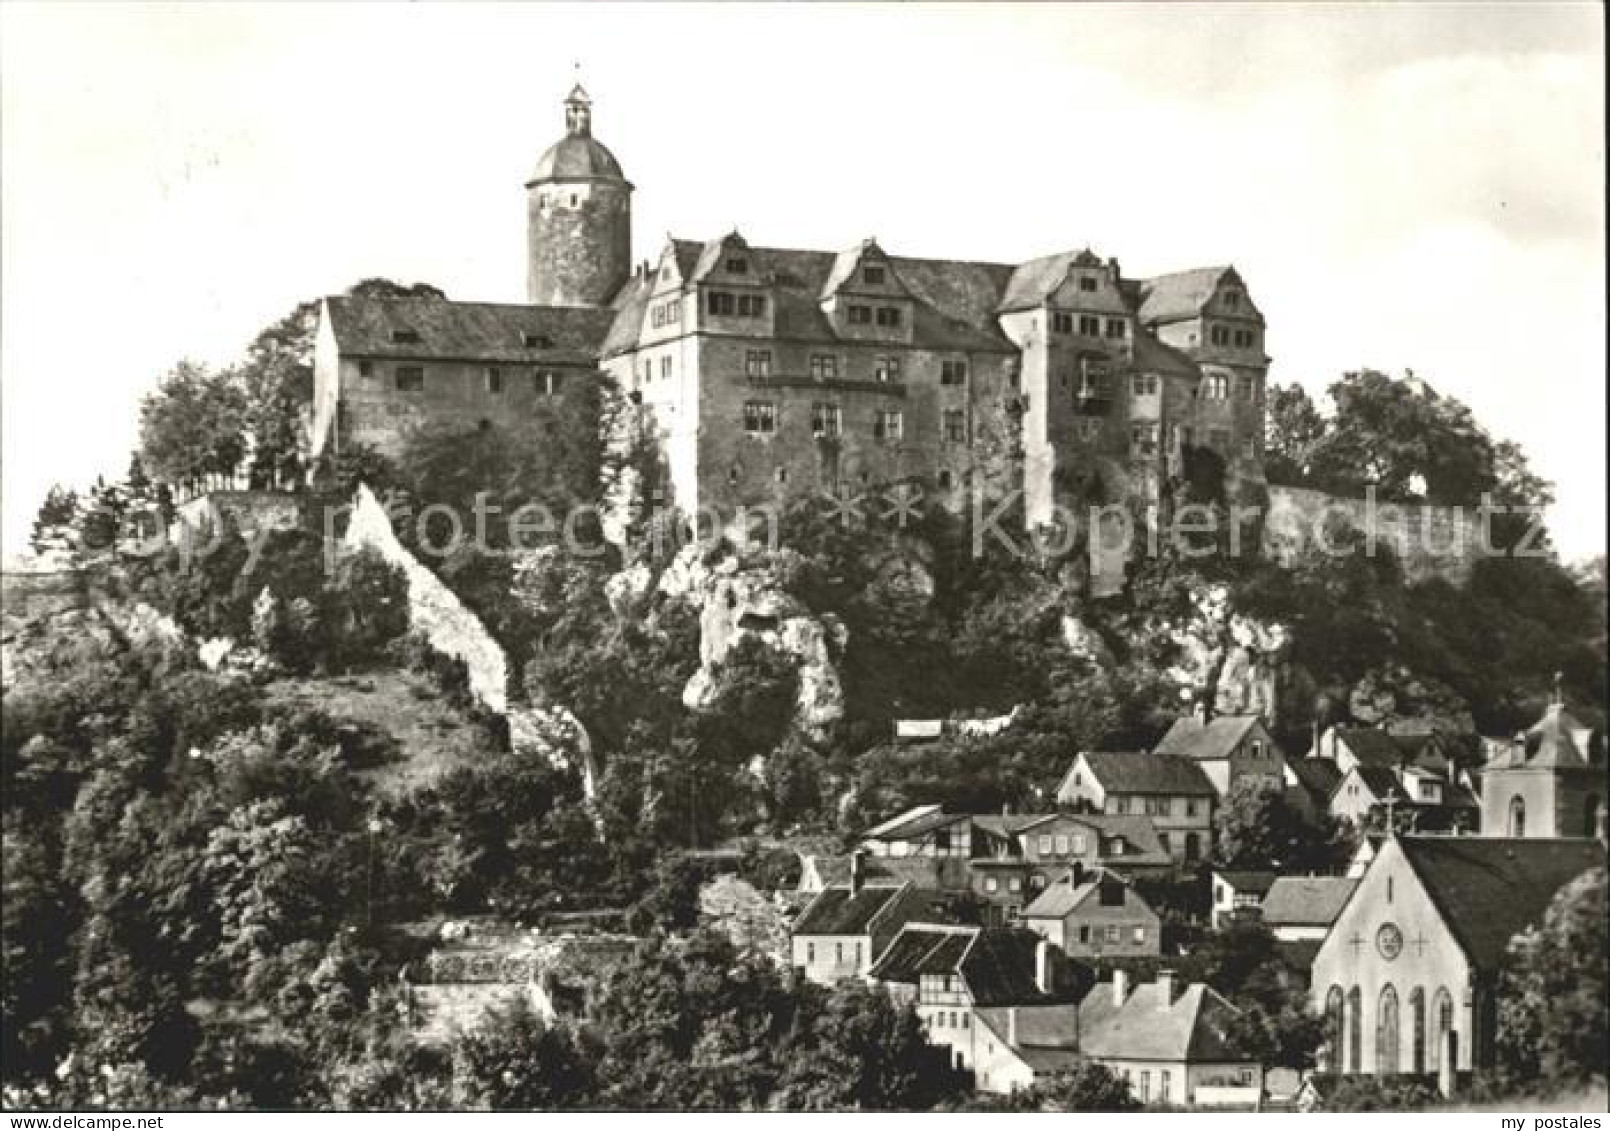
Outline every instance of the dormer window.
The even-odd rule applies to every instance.
[[[1097,316],[1085,315],[1079,318],[1079,333],[1084,336],[1097,337],[1100,333],[1100,320]]]
[[[420,335],[416,330],[408,329],[393,329],[391,333],[391,342],[399,344],[417,344],[420,340]]]
[[[522,342],[526,348],[546,349],[552,347],[552,341],[550,337],[544,334],[529,331],[522,334]]]
[[[863,281],[869,285],[883,285],[886,278],[886,272],[883,266],[868,264],[863,269]]]
[[[1073,329],[1073,314],[1065,312],[1053,312],[1051,316],[1051,330],[1055,333],[1071,333]]]
[[[899,327],[902,323],[902,310],[897,307],[878,307],[876,317],[877,325],[884,327]]]
[[[1238,309],[1240,304],[1241,296],[1240,292],[1232,290],[1228,290],[1222,293],[1225,306],[1230,309]]]
[[[739,316],[752,317],[764,317],[766,308],[766,298],[762,295],[738,295],[737,300],[737,312]]]
[[[729,273],[734,274],[747,274],[749,265],[747,259],[740,257],[733,257],[726,260],[726,268]]]
[[[853,325],[867,325],[871,323],[872,317],[872,308],[865,305],[852,304],[848,307],[847,314],[848,322]]]
[[[1096,292],[1098,288],[1098,284],[1097,279],[1093,276],[1085,275],[1080,277],[1079,282],[1079,287],[1082,292],[1091,293]]]

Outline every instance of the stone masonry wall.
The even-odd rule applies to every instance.
[[[503,714],[507,708],[507,658],[478,617],[438,578],[422,564],[398,541],[385,510],[368,486],[360,485],[355,496],[344,542],[350,548],[371,548],[404,573],[409,587],[410,623],[413,630],[422,634],[437,651],[463,660],[467,664],[471,691],[490,709]]]

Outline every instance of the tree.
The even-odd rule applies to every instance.
[[[1281,782],[1249,778],[1234,783],[1215,814],[1215,841],[1219,863],[1229,867],[1294,870],[1322,867],[1327,861],[1336,838],[1334,830],[1315,821],[1290,801]]]
[[[596,1088],[591,1062],[571,1028],[543,1023],[524,996],[518,995],[506,1005],[490,1012],[478,1024],[458,1038],[452,1049],[456,1098],[462,1107],[496,1110],[564,1110],[587,1105]]]
[[[77,547],[77,528],[80,517],[80,504],[76,491],[59,485],[52,485],[35,516],[29,543],[36,554],[61,553],[71,554]]]
[[[1082,1061],[1073,1068],[1059,1073],[1051,1079],[1014,1092],[1005,1097],[979,1097],[963,1110],[1060,1113],[1077,1112],[1132,1112],[1141,1110],[1142,1106],[1134,1096],[1128,1082],[1107,1067],[1096,1062]]]
[[[1499,995],[1499,1017],[1496,1040],[1500,1064],[1520,1079],[1576,1083],[1596,1077],[1603,1080],[1610,1054],[1610,1015],[1607,1011],[1607,872],[1598,867],[1566,885],[1552,898],[1540,926],[1527,929],[1511,941]]]
[[[1303,386],[1271,384],[1267,389],[1264,441],[1264,460],[1265,474],[1271,483],[1303,485],[1308,483],[1315,451],[1326,431],[1326,423]]]
[[[140,453],[144,467],[166,483],[194,491],[221,477],[233,477],[249,449],[246,421],[247,401],[236,372],[229,370],[211,371],[197,362],[181,361],[140,402]]]
[[[822,993],[812,987],[805,993],[810,1020],[788,1056],[772,1107],[790,1111],[922,1111],[963,1095],[971,1080],[950,1064],[947,1051],[927,1043],[923,1023],[910,1004],[898,1005],[880,988],[854,984]]]

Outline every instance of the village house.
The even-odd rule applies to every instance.
[[[1605,863],[1604,846],[1589,839],[1525,839],[1434,836],[1390,836],[1385,839],[1332,925],[1314,960],[1311,973],[1312,1007],[1323,1012],[1336,1039],[1326,1058],[1328,1071],[1350,1074],[1443,1073],[1444,1068],[1465,1071],[1492,1065],[1498,1003],[1496,978],[1512,937],[1539,921],[1555,893],[1572,880]]]
[[[1130,988],[1128,974],[1118,969],[1110,982],[1098,983],[1080,1003],[1080,1053],[1122,1076],[1140,1103],[1189,1107],[1230,1107],[1251,1109],[1257,1105],[1263,1092],[1263,1066],[1235,1048],[1231,1035],[1239,1010],[1215,990],[1199,982],[1180,987],[1172,971],[1159,971],[1154,982]]]
[[[1279,942],[1322,942],[1358,883],[1355,879],[1331,876],[1279,876],[1270,886],[1259,907],[1260,918]]]
[[[869,977],[889,988],[897,999],[913,1001],[931,1042],[949,1050],[954,1066],[972,1070],[978,1089],[1006,1093],[1072,1068],[1077,1062],[1079,974],[1062,952],[1031,932],[1019,929],[942,926],[912,923],[901,932],[870,971]]]
[[[1606,801],[1610,794],[1610,764],[1607,760],[1605,734],[1582,723],[1569,713],[1557,689],[1541,720],[1497,750],[1481,772],[1481,827],[1483,836],[1529,837],[1606,837]]]
[[[1347,822],[1355,829],[1371,828],[1388,811],[1407,814],[1415,831],[1473,833],[1480,822],[1480,803],[1467,789],[1421,766],[1405,764],[1394,767],[1358,762],[1341,779],[1331,797],[1329,812],[1334,819]]]
[[[853,865],[849,880],[828,886],[813,897],[796,919],[791,930],[791,965],[810,981],[827,985],[862,976],[907,922],[944,917],[933,893],[902,882],[864,879]]]
[[[1078,754],[1056,790],[1056,801],[1078,813],[1103,813],[1116,816],[1141,815],[1151,820],[1164,851],[1176,861],[1193,862],[1205,856],[1211,848],[1216,790],[1202,767],[1194,760],[1166,754],[1085,751]]]
[[[1210,717],[1205,705],[1199,705],[1193,714],[1176,720],[1153,750],[1155,755],[1185,758],[1200,766],[1220,798],[1243,780],[1254,779],[1280,784],[1285,782],[1284,757],[1259,715],[1223,715]]]
[[[1154,956],[1161,953],[1161,919],[1126,879],[1104,869],[1088,872],[1077,863],[1064,877],[1048,886],[1021,913],[1022,924],[1074,958],[1134,956]]]
[[[1231,918],[1237,915],[1254,913],[1260,908],[1264,897],[1277,877],[1275,872],[1255,870],[1214,870],[1211,880],[1212,890],[1210,924],[1214,930],[1223,929]]]

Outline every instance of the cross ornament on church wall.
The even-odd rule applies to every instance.
[[[1353,936],[1347,942],[1354,950],[1355,955],[1359,954],[1365,941],[1361,934],[1355,930]]]

